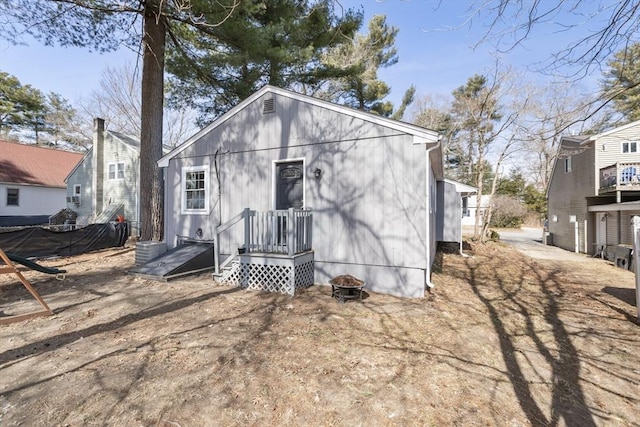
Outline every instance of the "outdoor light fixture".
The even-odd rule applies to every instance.
[[[321,169],[319,168],[315,168],[313,172],[314,177],[317,179],[321,179],[323,173]]]

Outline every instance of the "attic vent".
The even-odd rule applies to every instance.
[[[264,101],[263,110],[263,114],[271,113],[275,112],[275,101],[272,97],[271,99],[265,99]]]

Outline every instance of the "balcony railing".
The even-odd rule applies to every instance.
[[[626,163],[619,163],[600,169],[599,180],[599,193],[604,193],[618,191],[627,191],[631,190],[636,191],[640,191],[640,163],[624,162]]]

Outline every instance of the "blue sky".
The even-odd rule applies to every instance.
[[[380,78],[391,86],[392,92],[389,99],[397,104],[406,89],[413,83],[417,88],[417,95],[434,94],[450,94],[452,90],[464,84],[469,76],[487,71],[493,65],[492,46],[486,43],[476,49],[472,49],[483,34],[482,23],[467,24],[469,2],[462,0],[338,0],[346,8],[363,8],[365,15],[364,32],[368,21],[373,15],[382,14],[387,15],[387,23],[400,28],[396,44],[399,55],[399,63],[380,72]],[[48,47],[32,42],[27,46],[13,46],[0,39],[0,70],[16,76],[23,84],[29,84],[45,92],[56,92],[73,102],[97,89],[106,66],[118,67],[136,60],[135,53],[125,49],[109,54],[90,53],[87,49]],[[524,70],[536,62],[545,60],[555,48],[567,43],[568,39],[577,37],[575,33],[556,33],[553,28],[542,27],[534,32],[524,45],[502,56],[503,62]],[[597,79],[586,83],[593,88]]]

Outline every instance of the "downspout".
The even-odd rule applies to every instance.
[[[441,142],[439,138],[436,144],[432,147],[426,149],[426,174],[425,181],[426,185],[425,194],[426,211],[425,220],[426,227],[425,232],[426,260],[425,285],[430,290],[436,285],[431,282],[431,266],[432,262],[431,257],[431,230],[430,223],[432,213],[430,209],[430,171],[431,167],[430,156],[430,152],[435,149],[440,147]]]
[[[463,252],[463,236],[462,223],[462,219],[461,219],[460,223],[460,227],[459,242],[460,240],[459,249],[459,255],[466,258],[471,257]],[[467,209],[468,207],[468,196],[466,196],[467,198]]]

